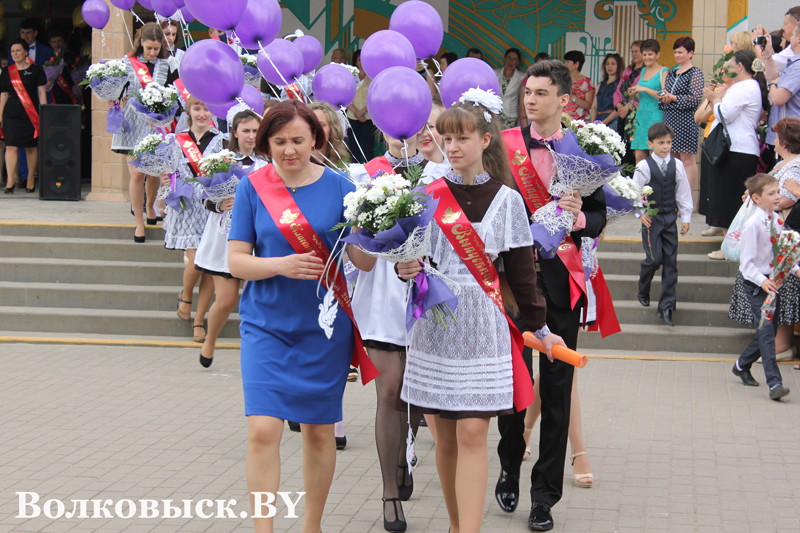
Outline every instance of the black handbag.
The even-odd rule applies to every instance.
[[[727,126],[720,110],[718,118],[719,122],[719,126],[713,129],[702,145],[702,150],[712,165],[719,166],[724,158],[725,159],[730,150],[731,145],[731,141]]]

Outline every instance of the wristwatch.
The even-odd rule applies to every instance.
[[[778,84],[774,82],[768,84],[768,91],[770,87],[775,86],[777,89],[778,85]]]

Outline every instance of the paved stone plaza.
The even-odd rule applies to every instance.
[[[220,350],[210,371],[197,364],[197,349],[181,349],[33,344],[0,344],[3,362],[0,391],[0,532],[122,531],[193,532],[249,531],[251,519],[239,519],[239,513],[248,509],[244,465],[247,438],[237,351]],[[564,498],[554,509],[556,531],[791,532],[800,531],[800,372],[782,364],[785,382],[794,392],[784,403],[769,401],[766,387],[746,388],[730,373],[730,362],[649,361],[598,357],[579,373],[585,436],[596,481],[593,489],[577,489],[570,484],[571,467],[567,466]],[[344,400],[348,447],[338,453],[336,473],[323,524],[325,533],[382,531],[380,477],[373,437],[374,387],[348,383]],[[236,499],[235,518],[188,519],[18,518],[17,492],[37,492],[42,500],[59,499],[72,511],[72,500],[171,499],[179,508],[183,499]],[[431,434],[421,429],[417,450],[421,462],[415,473],[415,493],[404,506],[410,531],[445,532],[449,526],[435,468]],[[522,505],[513,516],[501,512],[492,494],[499,467],[494,448],[498,439],[494,424],[490,433],[490,474],[483,532],[526,532],[529,481],[523,478]],[[282,491],[302,491],[300,436],[285,430],[282,449]],[[276,531],[300,531],[301,519],[277,518]],[[756,364],[753,375],[763,383],[763,370]],[[286,506],[278,505],[278,517],[286,515]],[[522,463],[528,472],[533,462]]]

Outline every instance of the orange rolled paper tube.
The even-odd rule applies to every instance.
[[[554,358],[565,362],[579,368],[585,367],[588,361],[587,356],[578,352],[561,345],[558,345],[553,348],[552,353]],[[541,342],[530,332],[524,332],[523,337],[526,346],[546,354],[546,350]]]

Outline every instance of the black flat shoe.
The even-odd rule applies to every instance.
[[[213,358],[208,358],[204,357],[201,352],[199,359],[201,365],[205,368],[209,368],[213,362]]]
[[[291,421],[287,421],[290,431],[296,432],[300,432],[301,430],[300,424],[296,422]]]
[[[339,450],[343,450],[345,449],[347,444],[347,440],[346,436],[342,436],[344,437],[335,437],[336,445],[336,449]]]
[[[544,531],[553,530],[554,524],[551,512],[551,507],[546,503],[538,501],[533,501],[529,517],[528,524],[529,529],[535,531]]]
[[[778,385],[778,386],[770,390],[769,395],[771,399],[775,401],[779,401],[790,393],[790,389],[782,385]]]
[[[136,236],[135,232],[136,230],[134,232],[134,242],[137,243],[144,243],[146,238],[146,236]]]
[[[157,223],[157,218],[146,218],[146,224],[148,225],[155,226]]]
[[[657,315],[668,325],[674,327],[675,325],[672,318],[672,309],[667,309],[663,310],[658,310]]]
[[[414,486],[413,481],[413,475],[408,474],[408,467],[403,465],[397,466],[402,470],[403,474],[402,481],[398,485],[399,500],[403,501],[408,501],[413,493]],[[407,478],[411,481],[410,485],[405,485]]]
[[[645,307],[649,307],[650,305],[650,300],[649,296],[641,294],[638,294],[637,297],[640,304]]]
[[[157,216],[156,218],[156,222],[163,222],[163,220],[164,220],[162,216]]]
[[[735,363],[732,369],[732,373],[740,378],[745,386],[759,386],[759,384],[753,377],[749,369],[747,370],[739,370]]]
[[[389,532],[404,532],[407,528],[407,524],[405,520],[399,518],[398,505],[402,511],[401,499],[397,498],[382,498],[382,502],[384,503],[384,529]],[[390,522],[386,518],[385,504],[388,502],[392,502],[395,513],[395,520]]]
[[[518,505],[519,501],[519,475],[516,476],[502,469],[495,490],[495,496],[498,503],[502,510],[509,513],[514,512]]]

